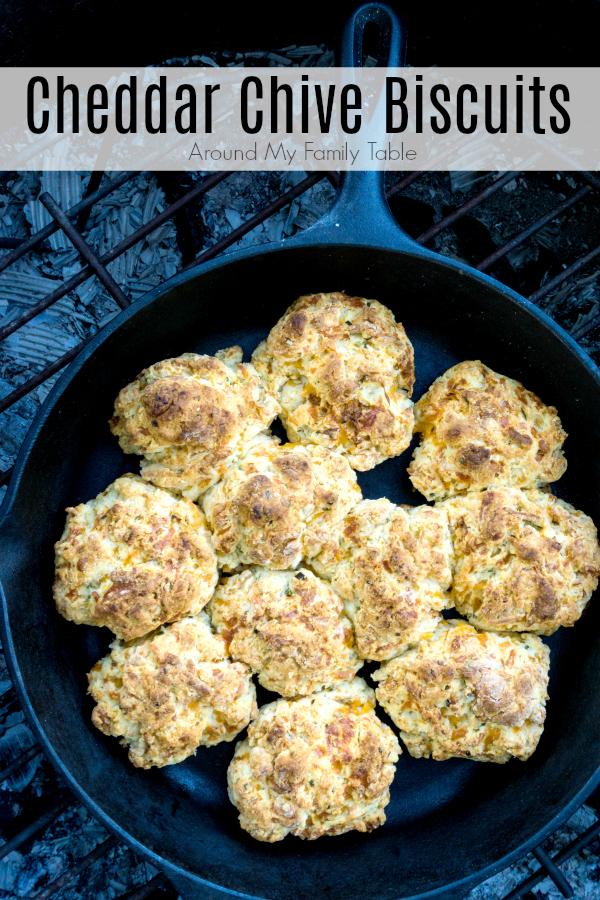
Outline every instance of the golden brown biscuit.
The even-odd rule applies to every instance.
[[[529,488],[555,481],[564,473],[567,463],[561,448],[566,436],[555,408],[546,406],[539,398],[516,381],[493,371],[479,361],[465,361],[449,369],[437,379],[415,406],[415,430],[423,435],[408,470],[412,483],[429,500],[442,500],[462,492],[500,485]]]
[[[452,593],[456,609],[480,628],[501,631],[530,631],[550,636],[560,625],[571,626],[578,620],[597,585],[600,574],[600,555],[596,527],[588,516],[545,491],[499,488],[460,496],[439,504],[449,517],[457,560]]]
[[[171,494],[145,482],[138,476],[129,474],[118,479],[92,501],[67,510],[68,515],[62,537],[56,544],[55,580],[53,590],[57,609],[64,617],[79,624],[107,626],[119,637],[128,640],[144,635],[162,624],[199,612],[211,597],[218,579],[216,558],[202,512],[189,500],[177,499]]]
[[[228,659],[224,640],[212,633],[207,615],[202,611],[198,616],[186,618],[157,632],[126,644],[117,640],[111,644],[111,653],[96,664],[88,675],[89,692],[97,703],[92,714],[92,722],[103,733],[120,738],[120,743],[129,747],[129,760],[139,768],[160,767],[180,762],[195,752],[199,745],[211,746],[222,741],[231,741],[257,715],[256,694],[248,666]]]
[[[110,425],[124,452],[142,455],[141,474],[147,480],[161,487],[176,491],[191,499],[195,499],[222,476],[228,465],[240,455],[253,437],[267,428],[279,412],[279,404],[265,387],[252,365],[242,363],[242,351],[238,346],[217,352],[216,357],[186,353],[179,357],[161,361],[145,369],[119,393]]]
[[[383,498],[378,500],[362,500],[332,533],[330,540],[319,556],[310,563],[319,574],[332,580],[333,587],[344,597],[346,610],[354,625],[359,655],[367,659],[383,660],[394,656],[435,630],[441,619],[441,611],[451,605],[447,592],[451,583],[453,554],[446,514],[427,506],[416,507],[398,506]]]
[[[325,686],[352,679],[364,663],[357,655],[351,623],[344,613],[342,601],[329,585],[307,570],[276,572],[258,567],[253,567],[227,579],[218,587],[208,609],[217,632],[225,638],[231,657],[249,665],[265,688],[288,697],[311,694]]]
[[[308,559],[318,553],[330,530],[362,497],[355,473],[343,457],[322,447],[287,444],[281,447],[277,438],[262,436],[254,441],[242,458],[228,469],[222,480],[204,495],[203,504],[219,563],[227,571],[234,571],[242,565],[260,564],[275,569],[294,568],[304,558]]]
[[[413,349],[401,324],[396,322],[392,312],[377,301],[348,296],[343,293],[304,295],[294,302],[253,354],[253,362],[271,390],[277,395],[282,408],[281,417],[290,441],[307,444],[315,443],[343,453],[354,468],[362,471],[370,469],[387,458],[400,454],[410,443],[413,426],[412,404],[409,398],[414,381]]]
[[[375,695],[362,679],[357,678],[350,682],[297,700],[279,700],[262,707],[256,720],[249,728],[247,739],[237,744],[228,772],[229,797],[240,813],[240,825],[257,840],[271,842],[282,840],[289,833],[310,840],[326,835],[337,835],[353,830],[369,832],[385,822],[384,810],[390,799],[389,789],[401,749],[394,734],[374,713]]]
[[[384,664],[372,677],[379,682],[377,698],[400,730],[400,737],[413,757],[432,757],[437,760],[459,757],[501,763],[514,756],[522,760],[528,759],[536,748],[543,729],[549,669],[549,649],[534,635],[500,635],[481,633],[462,620],[445,620],[430,640],[425,640],[399,657]]]

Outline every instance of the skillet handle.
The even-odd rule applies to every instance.
[[[379,31],[379,45],[376,67],[401,67],[405,64],[406,48],[405,24],[388,4],[374,0],[362,4],[347,19],[342,31],[340,44],[336,56],[336,66],[353,69],[362,67],[362,60],[365,29],[367,25],[376,25]]]
[[[350,170],[341,174],[340,184],[333,207],[321,220],[303,232],[286,241],[299,245],[330,242],[335,243],[377,244],[395,249],[402,249],[427,255],[431,252],[424,249],[398,226],[389,208],[384,192],[384,172]],[[347,20],[342,33],[337,65],[348,69],[361,68],[366,25],[377,25],[379,32],[378,67],[402,67],[405,61],[406,39],[404,23],[389,5],[379,2],[367,2],[354,11]],[[377,110],[373,118],[375,122],[384,122]],[[378,137],[376,128],[371,140]]]

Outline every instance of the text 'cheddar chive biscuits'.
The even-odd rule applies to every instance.
[[[460,493],[497,485],[531,488],[555,481],[564,473],[567,464],[561,448],[566,436],[555,408],[546,406],[538,397],[518,382],[495,372],[479,361],[465,361],[451,368],[439,377],[415,406],[415,430],[423,435],[408,471],[412,483],[429,500],[442,500]]]
[[[410,443],[413,427],[412,403],[409,399],[414,381],[413,349],[401,324],[396,322],[390,310],[377,301],[335,293],[299,297],[274,327],[266,340],[253,353],[253,363],[279,401],[282,409],[281,416],[290,441],[306,444],[315,443],[344,454],[353,468],[362,471],[368,470],[388,458],[400,454]]]
[[[231,577],[219,585],[209,608],[213,624],[226,641],[230,656],[249,665],[265,688],[288,697],[309,694],[325,686],[352,679],[363,664],[356,651],[351,623],[344,613],[342,601],[329,585],[307,570],[279,572],[255,567]]]
[[[536,748],[543,730],[549,667],[549,650],[536,635],[499,635],[480,632],[461,620],[446,620],[438,629],[430,641],[426,640],[401,656],[382,665],[373,677],[378,683],[377,698],[400,730],[400,736],[411,756],[443,760],[453,757],[463,757],[478,761],[506,762],[510,757],[527,760]]]
[[[395,735],[374,713],[375,695],[362,679],[357,678],[347,684],[324,690],[309,697],[293,700],[279,700],[262,707],[256,720],[249,728],[247,739],[237,744],[228,772],[229,797],[238,810],[241,827],[257,840],[275,842],[290,834],[310,840],[326,835],[337,835],[353,830],[369,832],[385,822],[384,810],[390,799],[389,788],[401,750]]]
[[[144,370],[118,394],[110,426],[124,452],[142,455],[141,472],[145,479],[161,487],[176,491],[191,499],[195,499],[222,476],[228,465],[239,456],[252,438],[267,428],[279,412],[277,401],[265,387],[252,365],[242,363],[242,348],[232,347],[217,353],[216,357],[186,353],[179,357],[161,361]]]
[[[416,507],[398,506],[384,498],[377,500],[362,500],[331,534],[330,541],[312,564],[319,574],[332,580],[333,587],[344,597],[346,610],[354,625],[358,651],[365,659],[382,660],[396,655],[435,629],[441,620],[441,611],[451,605],[448,592],[451,583],[453,554],[447,518],[444,512],[427,506]]]
[[[111,644],[111,653],[96,664],[88,675],[89,691],[97,704],[92,714],[92,722],[103,733],[120,738],[120,743],[129,747],[129,759],[136,766],[144,768],[159,767],[180,762],[194,753],[199,745],[209,746],[233,739],[257,715],[256,694],[248,666],[228,659],[224,640],[212,633],[207,615],[203,613],[164,627],[161,631],[127,644],[117,641]]]
[[[125,474],[92,501],[67,510],[67,521],[61,540],[56,543],[55,581],[53,591],[57,609],[66,618],[77,623],[109,627],[118,637],[128,640],[144,635],[161,625],[200,611],[212,595],[218,579],[216,558],[203,514],[192,501],[176,498],[171,494],[145,482],[138,476]]]
[[[343,456],[318,446],[280,445],[277,438],[263,436],[256,439],[241,459],[230,467],[221,481],[207,492],[202,501],[220,566],[231,572],[242,565],[257,564],[277,569],[293,568],[304,558],[309,558],[318,553],[330,530],[362,497],[355,473]]]
[[[452,595],[457,610],[480,628],[502,631],[528,631],[549,635],[562,625],[571,626],[578,620],[597,585],[600,574],[600,555],[596,527],[588,516],[545,491],[498,488],[457,497],[439,504],[449,517],[456,556],[456,565]]]

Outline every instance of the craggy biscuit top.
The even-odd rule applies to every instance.
[[[371,831],[385,821],[384,809],[389,801],[389,789],[400,752],[399,744],[391,729],[380,721],[373,711],[375,704],[374,691],[361,679],[357,678],[350,682],[297,700],[279,700],[262,707],[255,722],[250,725],[247,739],[237,744],[228,772],[229,797],[239,811],[240,825],[256,839],[269,842],[279,841],[290,833],[306,839],[341,834],[352,830]]]
[[[229,468],[222,480],[204,495],[203,505],[220,565],[227,571],[233,571],[241,565],[258,564],[277,569],[291,568],[318,552],[330,530],[362,497],[355,473],[343,457],[320,446],[280,445],[277,438],[261,436],[254,440],[243,457]]]
[[[462,492],[502,485],[529,488],[555,481],[564,473],[567,464],[561,448],[566,436],[555,408],[546,406],[537,396],[513,379],[500,375],[478,361],[465,361],[449,369],[437,379],[415,406],[415,430],[423,436],[408,470],[412,483],[429,500],[442,500]]]
[[[203,611],[197,616],[184,619],[157,632],[126,644],[118,640],[111,644],[111,653],[96,664],[88,675],[89,691],[97,704],[92,714],[92,723],[105,734],[119,737],[121,744],[129,747],[129,759],[136,766],[144,768],[159,767],[180,762],[195,752],[199,745],[211,746],[222,741],[231,741],[257,715],[256,694],[248,667],[228,658],[224,639],[211,633],[207,615]]]
[[[330,540],[312,565],[319,574],[332,580],[333,587],[344,597],[347,612],[354,624],[358,651],[363,658],[379,660],[390,658],[433,631],[441,620],[441,610],[451,605],[447,592],[451,582],[453,554],[447,518],[444,512],[427,506],[414,507],[398,506],[384,498],[377,500],[362,500],[331,533]]]
[[[356,652],[351,623],[344,613],[342,601],[329,585],[307,570],[277,572],[255,567],[226,579],[217,589],[208,609],[217,632],[225,638],[230,656],[249,665],[265,688],[288,697],[309,694],[325,686],[353,678],[363,663]]]
[[[460,620],[445,620],[430,640],[425,640],[399,657],[384,664],[372,677],[378,682],[377,698],[400,730],[400,737],[413,757],[431,756],[437,760],[458,757],[503,763],[513,756],[525,761],[534,752],[543,730],[549,667],[549,649],[535,635],[500,635],[479,632],[472,626]]]
[[[124,475],[92,501],[67,510],[66,526],[61,539],[55,544],[56,558],[53,592],[58,611],[66,618],[79,624],[107,626],[119,637],[128,640],[145,634],[163,624],[198,612],[210,599],[218,579],[216,557],[202,512],[191,500],[179,499],[133,475]]]
[[[549,635],[562,625],[572,625],[578,620],[597,585],[600,574],[600,555],[596,527],[588,516],[545,491],[498,488],[457,497],[439,504],[449,517],[457,560],[453,586],[453,598],[457,609],[478,627],[500,631],[529,631]]]
[[[298,297],[253,354],[253,362],[279,400],[282,408],[281,417],[290,440],[306,444],[315,443],[343,453],[354,468],[362,471],[370,469],[387,458],[400,454],[410,443],[413,426],[412,404],[409,398],[414,381],[413,349],[401,324],[396,322],[392,312],[377,301],[334,293]]]
[[[242,363],[242,351],[238,346],[217,352],[216,357],[189,353],[159,362],[142,371],[134,381],[121,390],[115,403],[114,415],[109,424],[125,453],[135,453],[145,457],[141,464],[142,477],[162,487],[176,491],[191,499],[195,499],[222,476],[227,466],[238,457],[251,439],[269,426],[280,410],[276,399],[266,388],[252,365]]]

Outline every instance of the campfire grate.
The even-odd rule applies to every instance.
[[[0,343],[90,278],[97,277],[122,310],[132,302],[107,270],[107,265],[193,204],[233,173],[222,171],[207,176],[164,210],[99,257],[82,236],[93,206],[139,174],[135,172],[124,172],[109,178],[101,172],[92,172],[84,198],[69,210],[63,210],[48,192],[38,197],[53,220],[27,239],[0,238],[0,247],[9,250],[0,260],[0,273],[30,252],[47,248],[47,239],[61,230],[77,250],[86,265],[56,289],[0,328]],[[337,188],[339,174],[308,173],[299,183],[275,199],[238,227],[180,268],[183,272],[216,257],[324,178]],[[574,173],[580,182],[570,195],[475,264],[477,270],[486,271],[578,203],[600,189],[600,177],[590,172]],[[540,864],[539,869],[508,894],[504,900],[521,899],[546,877],[550,877],[565,898],[574,897],[574,890],[558,867],[586,847],[600,835],[600,820],[551,858],[540,846],[532,852]],[[519,171],[492,176],[492,182],[417,236],[418,244],[427,244],[483,205],[491,197],[523,174]],[[63,792],[32,821],[0,847],[0,860],[22,847],[46,830],[64,811],[77,802],[73,796]],[[116,838],[108,837],[30,899],[46,900],[69,885],[119,844]],[[91,335],[21,384],[0,401],[0,414],[7,410],[70,363],[91,339]],[[528,299],[536,304],[600,256],[599,244],[530,294]],[[120,900],[140,900],[144,898],[176,896],[164,874],[158,874],[145,884],[121,896]],[[0,771],[0,784],[16,773],[43,751],[34,744]],[[386,189],[391,201],[424,176],[426,172],[411,172]],[[570,332],[577,341],[583,339],[600,324],[600,313],[596,313]],[[13,687],[2,695],[3,708],[18,701]],[[0,488],[9,482],[12,468],[0,474]],[[15,173],[1,173],[0,182],[7,180]]]

